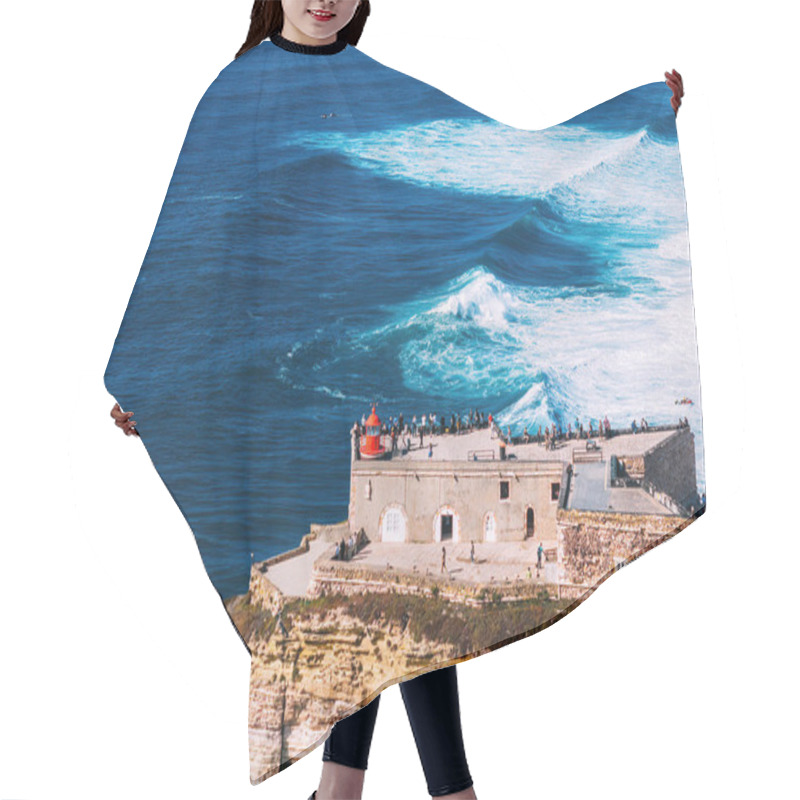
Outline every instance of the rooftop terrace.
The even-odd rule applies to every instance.
[[[505,445],[506,460],[529,461],[546,461],[559,460],[570,463],[574,462],[573,451],[578,451],[578,458],[587,448],[587,439],[558,440],[555,449],[547,449],[544,442],[515,443],[507,444],[498,434],[497,429],[489,427],[460,433],[425,434],[421,448],[418,436],[411,436],[411,449],[407,451],[402,437],[398,438],[396,451],[391,456],[392,461],[436,460],[443,461],[500,460],[500,446]],[[590,440],[596,444],[599,451],[593,451],[594,456],[607,461],[612,454],[619,457],[641,455],[670,436],[677,428],[669,428],[633,433],[619,433],[608,439],[597,437]],[[391,450],[391,439],[387,434],[382,438],[388,454]],[[428,456],[432,444],[432,456]]]

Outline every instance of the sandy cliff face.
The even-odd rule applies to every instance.
[[[228,602],[228,609],[252,651],[249,717],[251,781],[257,784],[325,742],[335,722],[368,704],[387,686],[437,668],[468,659],[535,632],[563,615],[567,603],[542,598],[518,603],[496,603],[476,609],[438,599],[396,594],[346,596],[338,594],[314,598],[287,598],[279,615],[247,595]]]
[[[284,610],[285,634],[275,616],[268,620],[262,614],[262,625],[252,633],[249,643],[252,651],[249,718],[250,738],[251,780],[255,782],[277,772],[280,765],[287,765],[324,742],[335,722],[369,702],[384,688],[403,676],[424,671],[455,657],[455,645],[423,639],[416,641],[407,626],[380,618],[371,623],[365,623],[342,608],[322,609],[305,614]]]

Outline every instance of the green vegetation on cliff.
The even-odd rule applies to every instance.
[[[513,602],[499,602],[497,595],[493,602],[481,607],[472,607],[435,598],[389,593],[368,593],[360,595],[333,594],[314,598],[287,598],[282,611],[283,624],[290,635],[295,624],[318,633],[334,634],[337,629],[335,622],[341,615],[364,623],[365,629],[359,632],[360,636],[368,635],[373,638],[389,628],[406,629],[416,642],[424,640],[453,646],[465,654],[499,646],[510,639],[528,634],[556,621],[570,605],[572,601],[550,599],[544,596]],[[259,605],[251,605],[249,595],[230,599],[226,604],[236,626],[246,641],[269,639],[277,627],[276,617]]]

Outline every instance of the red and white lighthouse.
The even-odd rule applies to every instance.
[[[386,449],[381,442],[381,422],[376,413],[374,403],[371,412],[365,423],[366,431],[366,435],[362,438],[362,442],[360,446],[360,454],[363,459],[374,459],[383,457],[386,453]]]

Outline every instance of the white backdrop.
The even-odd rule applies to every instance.
[[[796,475],[793,374],[796,368],[798,260],[790,231],[797,212],[796,93],[788,56],[793,29],[781,12],[789,4],[583,2],[377,0],[359,48],[383,63],[414,75],[504,122],[531,129],[549,127],[677,67],[687,91],[677,120],[687,195],[701,374],[709,511],[678,536],[625,568],[568,617],[544,632],[458,666],[464,736],[478,798],[784,798],[798,785],[788,762],[797,747],[796,605],[792,592],[797,561]],[[251,0],[117,3],[53,1],[6,5],[3,14],[3,289],[0,299],[4,375],[0,544],[0,796],[3,800],[169,798],[306,798],[318,784],[322,748],[256,788],[249,784],[247,721],[249,658],[204,571],[193,536],[139,441],[114,427],[102,376],[193,112],[206,87],[232,58],[246,35]],[[398,686],[383,692],[363,797],[387,800],[428,797]]]

